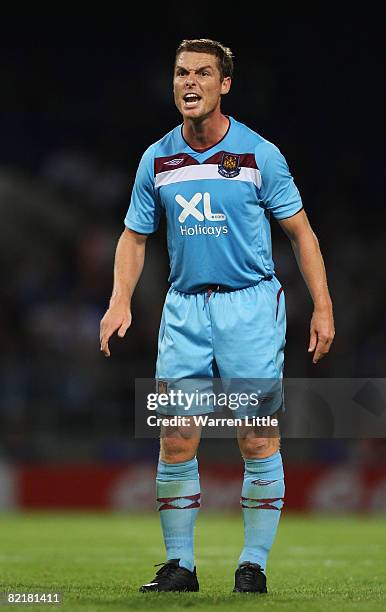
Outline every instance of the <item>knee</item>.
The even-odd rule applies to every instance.
[[[241,453],[244,459],[261,459],[269,457],[280,449],[280,439],[275,437],[271,438],[265,438],[247,437],[239,441]]]
[[[160,459],[166,463],[177,463],[189,461],[195,457],[197,448],[196,444],[192,444],[191,440],[183,438],[163,437],[165,438],[161,438]]]

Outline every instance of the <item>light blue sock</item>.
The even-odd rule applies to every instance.
[[[284,475],[281,455],[278,451],[271,456],[263,459],[246,459],[241,501],[243,512],[245,544],[239,559],[239,565],[246,561],[257,563],[265,570],[268,555],[273,543],[280,517],[284,496]]]
[[[197,458],[185,462],[173,464],[168,464],[159,459],[156,479],[157,487],[157,504],[160,515],[166,551],[167,559],[180,559],[179,565],[191,571],[194,569],[194,527],[197,514],[200,507],[200,488]]]

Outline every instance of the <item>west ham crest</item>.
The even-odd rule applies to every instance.
[[[218,172],[223,176],[227,178],[232,178],[236,176],[240,173],[239,160],[240,160],[239,156],[231,154],[225,153],[222,158],[221,162],[218,166]]]

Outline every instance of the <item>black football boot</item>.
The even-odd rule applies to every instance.
[[[260,565],[246,561],[239,566],[235,573],[235,586],[232,592],[244,592],[267,593],[266,581],[266,577]]]
[[[157,572],[155,578],[150,582],[141,586],[139,592],[164,591],[189,592],[199,591],[199,585],[196,574],[196,567],[193,572],[192,572],[185,568],[179,566],[179,559],[171,559],[166,562],[158,565],[163,565]]]

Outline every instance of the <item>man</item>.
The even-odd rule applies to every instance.
[[[161,213],[166,213],[171,286],[166,297],[160,328],[156,378],[166,386],[168,380],[204,379],[218,375],[223,379],[273,379],[281,381],[285,338],[285,313],[284,296],[272,262],[269,218],[272,213],[291,241],[298,264],[314,302],[309,348],[315,364],[328,352],[334,336],[333,315],[324,266],[317,239],[310,226],[284,157],[274,145],[239,122],[221,113],[221,96],[229,93],[233,67],[232,52],[215,40],[183,40],[177,50],[174,71],[174,98],[184,122],[146,150],[140,162],[125,223],[126,227],[118,243],[115,261],[114,286],[109,308],[101,322],[101,351],[110,357],[108,342],[114,331],[122,338],[131,324],[130,301],[143,267],[147,235],[156,231]],[[200,489],[196,454],[200,437],[199,428],[167,427],[161,429],[161,448],[157,474],[157,498],[167,555],[167,559],[151,582],[142,586],[141,591],[199,591],[193,555],[194,524],[200,504]],[[245,544],[235,574],[235,592],[266,592],[266,561],[275,536],[284,497],[284,477],[279,445],[279,431],[271,429],[264,434],[256,428],[239,427],[238,440],[245,467],[241,499],[244,519]],[[267,413],[273,414],[282,408],[282,396],[280,392],[271,398]],[[184,414],[184,408],[167,406],[158,411],[167,415]],[[189,414],[201,414],[210,408],[197,405]]]

